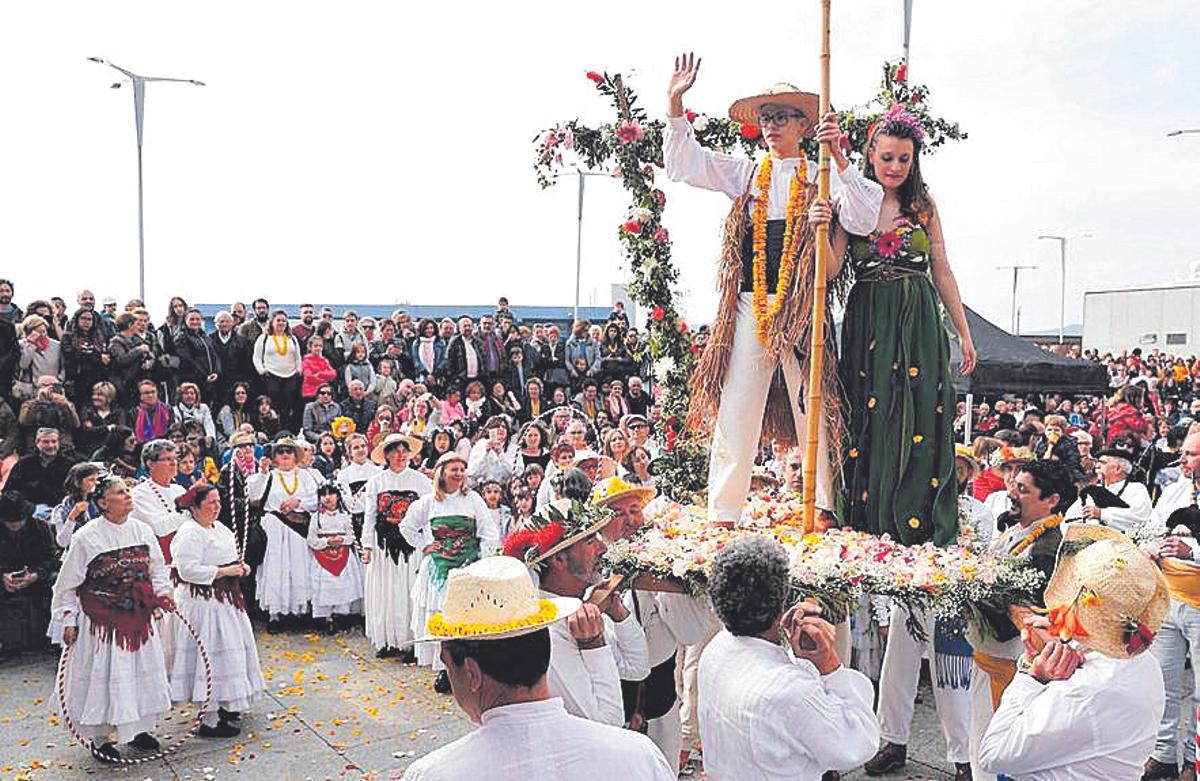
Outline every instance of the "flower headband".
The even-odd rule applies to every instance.
[[[926,131],[920,119],[905,109],[901,103],[894,103],[870,130],[872,138],[878,130],[889,125],[896,124],[903,125],[911,129],[917,140],[923,142],[926,137]]]

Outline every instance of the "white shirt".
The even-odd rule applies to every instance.
[[[1014,776],[1021,781],[1108,781],[1141,779],[1143,764],[1155,745],[1155,735],[1164,707],[1164,688],[1161,670],[1153,655],[1147,652],[1126,660],[1113,659],[1088,651],[1083,665],[1067,680],[1043,684],[1028,675],[1019,673],[1005,691],[999,708],[993,716],[979,748],[979,760],[983,771]]]
[[[399,473],[388,469],[379,472],[369,480],[363,491],[362,501],[364,516],[362,539],[363,550],[375,549],[377,543],[375,527],[378,515],[378,495],[386,491],[411,491],[422,497],[433,493],[433,484],[426,476],[411,468],[407,468]]]
[[[465,495],[459,494],[448,495],[442,500],[438,500],[434,494],[425,495],[411,504],[399,526],[400,531],[406,541],[419,553],[435,541],[432,521],[449,516],[459,516],[473,518],[475,525],[475,535],[479,541],[480,557],[490,556],[500,549],[499,529],[490,510],[480,495],[472,490]]]
[[[550,626],[551,652],[548,680],[551,695],[562,698],[566,711],[579,717],[619,727],[624,724],[624,710],[620,680],[643,681],[650,672],[644,632],[631,613],[624,621],[614,622],[607,615],[603,616],[606,645],[592,649],[580,649],[563,620]],[[557,595],[542,591],[542,598],[550,598]]]
[[[626,607],[639,621],[643,629],[646,641],[649,664],[652,668],[675,656],[678,647],[699,644],[719,625],[716,615],[708,605],[686,594],[630,590],[622,596]]]
[[[179,483],[170,482],[165,486],[157,484],[151,478],[147,478],[132,489],[133,508],[130,518],[148,525],[158,537],[165,537],[175,532],[187,521],[191,519],[190,514],[176,510],[175,499],[187,492]]]
[[[744,156],[724,154],[705,149],[696,141],[691,124],[683,117],[669,118],[663,143],[664,165],[671,181],[682,181],[694,186],[722,192],[732,199],[739,197],[753,186],[752,179],[759,163]],[[831,163],[831,184],[832,198],[838,209],[838,221],[849,233],[866,236],[876,229],[884,190],[879,184],[866,179],[856,167],[851,164],[839,173],[837,165]],[[798,169],[800,157],[773,161],[767,219],[781,219],[785,217],[791,182]],[[807,161],[807,178],[809,182],[816,182],[817,164]]]
[[[172,567],[183,582],[212,586],[219,568],[238,561],[237,544],[233,531],[221,523],[214,523],[211,528],[207,528],[190,518],[179,530],[171,544]],[[185,594],[190,593],[185,589],[178,589],[177,593]]]
[[[273,468],[269,475],[258,472],[247,478],[247,495],[256,502],[262,495],[268,479],[270,479],[270,489],[263,504],[264,512],[280,513],[283,502],[296,497],[301,501],[292,511],[297,512],[312,512],[316,510],[318,501],[317,497],[318,481],[309,470],[297,468],[286,472]]]
[[[1137,482],[1124,480],[1103,486],[1130,506],[1126,508],[1112,507],[1101,509],[1100,523],[1122,532],[1127,533],[1141,527],[1150,520],[1152,509],[1151,499],[1145,486]],[[1082,512],[1083,506],[1094,506],[1094,502],[1089,498],[1085,503],[1078,498],[1068,510],[1064,516],[1067,521],[1075,521],[1083,518]]]
[[[1001,513],[1006,512],[1011,510],[1011,501],[1009,497],[1007,489],[1000,489],[989,494],[983,502],[985,507],[992,513],[993,519],[998,519]]]
[[[486,779],[490,781],[573,781],[585,779],[631,781],[674,781],[676,776],[657,747],[644,735],[616,727],[600,724],[568,714],[561,699],[551,699],[492,708],[482,714],[480,726],[461,738],[415,761],[403,776],[403,781],[462,781],[466,779]]]
[[[707,777],[713,781],[783,779],[798,781],[818,781],[826,770],[848,771],[874,756],[879,744],[879,729],[873,709],[874,692],[870,680],[859,672],[842,667],[823,677],[808,660],[794,660],[783,647],[758,638],[735,636],[722,629],[707,646],[700,660],[698,717]]]
[[[1161,532],[1167,531],[1166,526],[1171,514],[1176,510],[1196,504],[1197,492],[1192,479],[1185,475],[1178,480],[1164,488],[1151,513],[1150,527]]]
[[[960,494],[958,498],[960,517],[965,518],[968,524],[974,528],[978,537],[986,542],[994,538],[996,526],[995,517],[990,509],[982,502],[967,494]]]
[[[356,493],[352,487],[352,483],[365,482],[381,472],[381,468],[372,462],[367,461],[361,464],[348,463],[338,472],[336,479],[341,488],[344,501],[351,513],[365,513],[364,497],[365,493],[365,485],[361,486]]]

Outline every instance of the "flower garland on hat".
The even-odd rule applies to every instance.
[[[550,599],[538,599],[538,609],[535,613],[521,618],[499,623],[454,623],[446,621],[442,612],[435,613],[427,622],[426,628],[429,635],[448,639],[459,638],[467,639],[482,635],[496,635],[550,622],[558,618],[558,606]]]
[[[524,561],[531,569],[538,570],[543,560],[564,547],[563,543],[571,543],[574,538],[582,538],[590,531],[598,531],[613,517],[611,511],[588,503],[567,499],[558,499],[541,508],[521,527],[513,530],[502,541],[502,554]]]
[[[785,218],[786,227],[774,302],[768,303],[767,278],[767,218],[772,170],[773,166],[772,158],[769,154],[760,164],[756,180],[757,194],[755,198],[752,218],[753,242],[753,307],[756,323],[756,332],[760,343],[767,344],[770,327],[782,306],[784,295],[791,285],[795,270],[800,233],[796,228],[806,206],[807,160],[801,157],[796,173],[791,182]]]

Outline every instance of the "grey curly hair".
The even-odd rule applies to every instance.
[[[175,443],[170,440],[164,439],[156,439],[148,442],[143,446],[142,455],[143,464],[147,466],[151,463],[160,460],[168,454],[177,452],[177,447]]]
[[[716,613],[729,632],[734,635],[747,636],[761,634],[774,624],[785,609],[789,595],[788,555],[782,545],[773,539],[762,535],[740,536],[714,557],[709,578],[709,591]]]

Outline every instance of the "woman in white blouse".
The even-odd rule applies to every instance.
[[[299,416],[297,412],[297,405],[300,395],[302,356],[299,344],[291,333],[287,314],[277,309],[272,315],[269,330],[261,334],[256,341],[252,353],[252,359],[256,370],[264,378],[266,391],[285,426],[294,430],[298,429]]]

